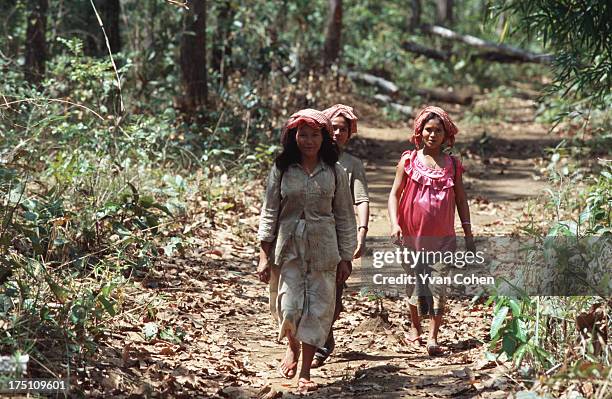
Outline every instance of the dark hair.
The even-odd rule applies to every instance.
[[[297,128],[293,128],[286,132],[286,139],[281,153],[276,157],[275,162],[276,166],[282,171],[286,171],[291,164],[298,163],[301,161],[301,153],[297,145],[296,138]],[[324,126],[320,129],[323,139],[318,154],[321,160],[331,167],[334,168],[339,156],[337,146],[333,141],[330,134]]]

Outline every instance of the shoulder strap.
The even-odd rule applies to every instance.
[[[451,155],[449,153],[453,167],[453,180],[455,180],[456,176],[456,162],[455,158]]]

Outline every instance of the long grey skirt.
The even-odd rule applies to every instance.
[[[313,271],[309,266],[309,255],[305,250],[307,241],[306,233],[303,225],[304,221],[300,220],[286,251],[286,259],[280,267],[273,267],[270,280],[270,309],[279,326],[278,337],[279,342],[290,332],[296,337],[298,341],[318,347],[322,347],[325,343],[331,327],[334,315],[336,291],[336,271],[334,266],[333,271]]]

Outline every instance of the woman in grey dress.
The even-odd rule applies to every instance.
[[[324,345],[334,316],[336,284],[348,278],[351,259],[356,247],[356,225],[351,205],[352,201],[347,174],[337,162],[338,154],[330,135],[332,129],[330,120],[321,112],[309,108],[293,114],[285,125],[281,138],[284,150],[276,159],[268,177],[264,201],[262,208],[258,235],[261,245],[258,271],[260,280],[270,283],[270,307],[279,325],[278,340],[288,337],[287,353],[277,369],[284,378],[292,378],[296,375],[298,359],[302,356],[298,385],[301,391],[315,390],[317,386],[310,378],[311,365],[316,348]]]

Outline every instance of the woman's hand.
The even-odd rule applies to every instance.
[[[336,281],[337,284],[342,284],[347,280],[350,275],[351,271],[350,262],[348,261],[344,261],[344,260],[339,262],[337,266]]]
[[[260,281],[265,283],[269,283],[270,277],[270,265],[268,260],[266,259],[260,258],[259,264],[257,270],[258,277]]]
[[[360,239],[359,241],[358,239],[358,244],[353,256],[353,259],[356,259],[361,258],[365,249],[365,239]]]
[[[401,242],[401,227],[398,225],[400,224],[393,224],[391,230],[391,237],[393,241],[394,244],[398,244],[398,246]]]

